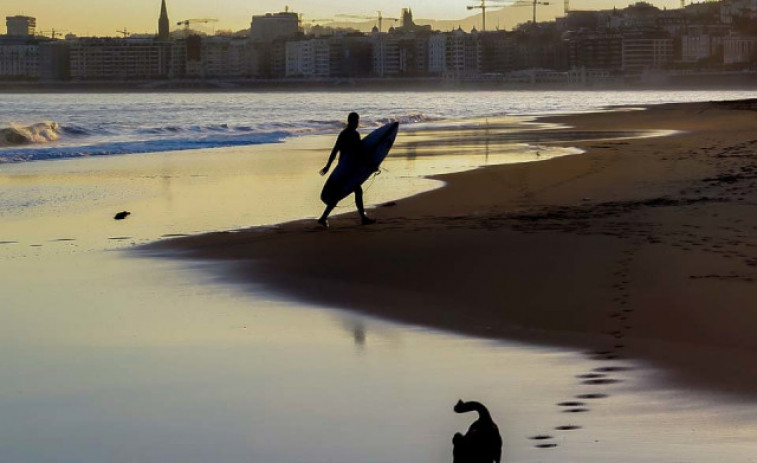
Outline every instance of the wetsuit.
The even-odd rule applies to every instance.
[[[345,128],[339,135],[335,144],[333,152],[337,151],[340,153],[339,160],[339,164],[346,163],[352,169],[360,162],[361,148],[361,138],[357,130],[349,128]]]

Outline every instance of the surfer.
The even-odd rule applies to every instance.
[[[347,167],[346,171],[350,172],[360,165],[365,160],[361,159],[364,155],[361,143],[361,138],[357,130],[359,123],[359,115],[355,112],[348,114],[348,122],[347,126],[339,135],[325,167],[319,173],[323,176],[329,171],[337,153],[340,153],[338,164]],[[355,199],[355,203],[361,218],[362,225],[369,225],[375,223],[375,220],[368,217],[365,212],[363,202],[363,190],[359,184],[354,191]],[[318,224],[327,229],[329,225],[327,220],[328,216],[335,207],[337,202],[332,203],[327,203],[326,207],[322,215],[318,220]]]

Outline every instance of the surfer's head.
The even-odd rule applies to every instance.
[[[359,123],[359,117],[358,113],[354,112],[351,112],[348,116],[348,128],[355,129],[358,127]]]

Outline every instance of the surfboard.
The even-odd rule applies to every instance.
[[[361,140],[363,161],[358,164],[340,161],[327,180],[321,193],[321,200],[326,204],[334,204],[350,194],[360,185],[368,179],[372,174],[378,170],[380,165],[388,154],[392,147],[398,132],[399,122],[392,122],[375,130]]]

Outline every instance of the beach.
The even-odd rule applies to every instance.
[[[350,213],[332,221],[332,229],[323,233],[310,220],[285,224],[274,229],[202,235],[161,244],[198,258],[234,261],[229,279],[247,281],[312,302],[400,321],[489,338],[525,339],[587,347],[595,357],[644,359],[665,368],[660,380],[754,397],[757,368],[751,358],[757,346],[753,333],[757,325],[754,303],[757,297],[757,225],[754,214],[757,177],[754,149],[755,101],[727,103],[698,103],[650,107],[644,110],[551,117],[546,120],[586,131],[673,130],[671,136],[572,143],[586,153],[542,162],[491,167],[440,177],[446,187],[373,210],[377,225],[361,228]]]
[[[219,461],[324,462],[449,461],[453,434],[465,431],[475,417],[453,413],[456,400],[480,400],[490,409],[504,440],[503,460],[535,463],[633,461],[751,461],[757,452],[753,354],[755,253],[753,102],[640,105],[633,101],[657,102],[667,94],[457,93],[402,96],[402,130],[381,174],[366,182],[366,203],[377,224],[361,227],[350,196],[339,205],[327,232],[316,226],[323,167],[342,111],[375,95],[163,95],[142,114],[138,106],[151,95],[38,96],[37,106],[59,112],[60,141],[5,149],[16,162],[0,164],[0,279],[3,283],[0,335],[0,461]],[[298,98],[315,107],[295,124],[285,123],[296,110],[270,111],[280,99]],[[739,94],[690,93],[671,96],[676,101],[740,98]],[[382,123],[386,107],[373,107],[361,134]],[[520,109],[517,115],[499,114],[505,99]],[[262,110],[246,121],[245,109],[257,101]],[[164,122],[156,107],[175,105]],[[29,107],[20,96],[13,101],[20,111]],[[486,104],[487,117],[477,115],[476,104]],[[113,220],[118,211],[132,212],[125,220]],[[625,105],[598,110],[608,100]],[[27,121],[44,120],[30,109]]]

